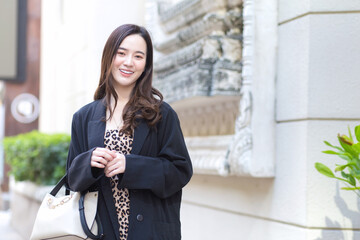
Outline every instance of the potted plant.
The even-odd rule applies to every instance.
[[[334,150],[327,150],[322,153],[336,155],[343,161],[335,165],[334,171],[322,163],[316,162],[315,167],[320,173],[330,178],[336,179],[346,184],[346,186],[341,188],[344,190],[354,191],[360,198],[360,157],[359,159],[360,151],[360,125],[357,125],[354,130],[355,136],[353,136],[349,127],[348,131],[350,136],[338,134],[338,140],[341,146],[335,146],[326,141],[323,142]]]
[[[70,142],[70,136],[66,134],[45,134],[35,130],[31,132],[14,136],[4,138],[3,144],[5,155],[5,160],[11,167],[9,174],[14,180],[10,183],[11,195],[10,205],[12,213],[11,222],[12,226],[16,230],[26,239],[30,236],[33,224],[39,207],[44,196],[52,187],[52,185],[56,184],[65,173],[67,156]]]

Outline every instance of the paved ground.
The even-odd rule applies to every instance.
[[[18,234],[11,228],[10,223],[10,211],[0,211],[0,240],[23,240],[25,239],[21,238],[19,234]]]

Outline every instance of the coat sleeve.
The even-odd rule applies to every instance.
[[[72,122],[71,139],[67,161],[67,181],[69,188],[73,191],[84,191],[89,189],[102,175],[92,169],[90,163],[92,153],[95,148],[90,149],[86,149],[86,134],[85,136],[86,129],[81,122],[81,120],[78,114],[74,114]]]
[[[156,157],[152,157],[132,154],[126,155],[126,169],[121,181],[120,186],[130,189],[146,189],[151,191],[160,198],[166,198],[181,190],[189,181],[193,173],[191,161],[186,147],[183,135],[181,130],[179,120],[174,110],[170,109],[162,119],[157,130],[157,133],[160,145],[160,149]]]

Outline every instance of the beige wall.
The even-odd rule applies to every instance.
[[[314,169],[314,163],[319,161],[333,167],[338,158],[326,155],[320,151],[328,149],[322,141],[326,140],[338,145],[336,137],[338,133],[347,134],[347,127],[352,128],[360,123],[360,113],[354,104],[360,101],[358,90],[360,86],[360,71],[357,67],[360,63],[360,29],[356,26],[360,18],[360,5],[358,1],[342,1],[340,5],[332,1],[297,1],[279,0],[278,5],[278,49],[276,89],[276,150],[275,177],[271,179],[196,175],[185,189],[182,217],[184,239],[271,240],[287,239],[296,240],[349,240],[360,239],[359,231],[353,231],[360,228],[360,199],[352,192],[339,190],[343,185],[321,175]],[[255,9],[263,9],[264,1],[245,1],[252,4]],[[259,152],[264,158],[268,157],[268,152]],[[257,29],[262,29],[260,24]]]
[[[91,101],[99,79],[100,65],[102,50],[107,39],[111,32],[118,26],[125,23],[132,23],[144,25],[145,17],[145,0],[138,0],[130,3],[125,0],[79,0],[75,1],[69,0],[52,0],[50,1],[42,1],[41,64],[41,83],[40,92],[41,110],[39,127],[42,132],[70,132],[72,114],[82,106]]]

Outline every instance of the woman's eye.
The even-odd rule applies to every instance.
[[[143,59],[143,56],[139,55],[136,55],[135,58],[139,59]]]
[[[118,51],[118,55],[124,56],[125,54],[125,53],[120,51],[119,53]]]

